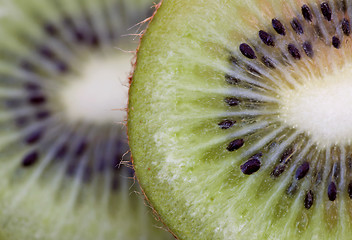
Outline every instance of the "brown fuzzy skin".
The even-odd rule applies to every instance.
[[[157,221],[162,223],[164,226],[165,230],[172,234],[175,239],[178,240],[180,239],[168,228],[168,227],[164,222],[160,215],[158,213],[152,205],[149,200],[144,191],[141,187],[139,187],[144,197],[145,203],[148,207],[150,207],[154,216]],[[131,160],[133,163],[133,159],[131,156]],[[136,176],[137,181],[138,181],[138,177]]]
[[[144,35],[145,31],[147,31],[148,28],[155,15],[162,4],[164,0],[159,0],[161,1],[157,4],[155,3],[153,7],[155,9],[152,16],[147,18],[139,23],[138,25],[146,23],[148,23],[146,27],[139,35],[140,36],[139,43],[136,49],[134,58],[132,61],[132,69],[130,73],[128,78],[129,80],[129,85],[131,85],[133,76],[137,61],[137,57],[141,43],[141,41]],[[128,106],[127,108],[127,115],[128,113]],[[129,106],[129,101],[128,104]]]
[[[134,71],[136,67],[137,61],[137,57],[141,43],[141,41],[150,24],[154,18],[155,15],[162,4],[164,0],[160,0],[160,2],[159,3],[155,3],[153,7],[154,7],[155,11],[154,11],[152,16],[147,18],[138,24],[142,24],[147,23],[147,25],[145,29],[139,34],[140,36],[138,47],[137,47],[134,58],[131,63],[132,65],[132,69],[129,75],[129,91],[130,89],[131,84],[133,80]],[[164,222],[162,218],[155,209],[152,205],[148,198],[143,189],[139,186],[140,190],[144,197],[145,204],[151,209],[154,216],[157,221],[162,223],[164,226],[165,230],[172,234],[174,238],[178,240],[179,239],[168,227]],[[128,100],[127,113],[127,118],[128,120],[130,102]],[[131,153],[131,158],[132,166],[134,169],[134,164],[132,152]],[[128,125],[127,123],[127,133],[128,141],[129,143]],[[139,177],[135,175],[135,179],[139,182],[138,178]],[[129,96],[131,94],[130,93],[127,95]]]

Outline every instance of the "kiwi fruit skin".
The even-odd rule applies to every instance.
[[[329,3],[331,8],[338,9],[339,4],[351,8],[349,1],[204,1],[180,1],[163,1],[142,39],[137,57],[137,61],[130,89],[128,124],[129,141],[136,173],[141,185],[151,204],[178,239],[349,239],[351,235],[351,201],[347,194],[347,186],[338,190],[338,200],[331,200],[329,182],[321,184],[325,187],[318,191],[312,207],[306,207],[311,195],[305,192],[309,180],[305,180],[298,191],[292,195],[285,193],[291,190],[288,184],[293,179],[301,179],[302,170],[305,175],[304,164],[284,175],[279,180],[271,176],[271,170],[265,169],[247,177],[241,171],[242,163],[248,160],[242,158],[245,150],[233,151],[230,156],[227,143],[221,147],[217,140],[221,138],[218,124],[219,120],[231,115],[231,110],[216,102],[223,102],[224,95],[218,93],[226,92],[225,81],[225,70],[229,64],[229,52],[239,52],[239,44],[257,42],[259,30],[273,29],[272,19],[276,18],[285,21],[286,29],[292,28],[289,24],[293,17],[300,15],[300,21],[305,22],[300,9],[305,5],[309,5],[312,13],[327,25],[330,21],[325,6]],[[326,45],[314,53],[320,63],[311,68],[303,68],[305,73],[320,67],[324,69],[327,56],[331,58],[339,55],[333,48],[338,48],[334,42],[327,41]],[[333,158],[328,146],[321,147],[318,143],[314,147],[322,153],[317,158],[324,158],[320,167],[326,176],[330,175],[330,162]],[[297,63],[296,68],[282,71],[300,71],[301,64]],[[341,169],[348,167],[341,156]],[[338,63],[351,60],[347,57],[343,59],[335,59]],[[308,139],[302,142],[304,147],[312,143]],[[295,58],[299,58],[293,52],[289,47],[288,52]],[[317,41],[312,44],[314,49],[321,44]],[[344,41],[348,43],[350,39],[344,36]],[[348,45],[345,50],[348,57],[349,49]],[[346,158],[348,154],[341,150]],[[320,183],[314,180],[312,185]],[[322,33],[317,30],[317,35]]]
[[[76,128],[61,115],[64,110],[61,105],[48,106],[55,114],[58,120],[53,128],[67,124],[62,132],[56,132],[58,140],[71,135],[68,129],[85,138],[90,131],[104,129],[94,137],[108,141],[117,137],[120,143],[114,146],[119,153],[121,166],[116,164],[112,166],[115,170],[105,170],[95,175],[93,179],[83,181],[78,174],[67,172],[65,161],[45,164],[53,150],[49,143],[39,142],[50,150],[45,159],[42,153],[35,163],[30,161],[23,162],[24,156],[38,145],[24,143],[22,133],[16,128],[13,117],[17,115],[10,112],[5,103],[9,99],[18,97],[22,81],[32,76],[26,64],[25,71],[18,66],[20,60],[31,59],[30,63],[39,66],[40,70],[33,75],[37,74],[39,83],[44,85],[51,100],[56,97],[62,85],[67,84],[67,79],[59,74],[47,76],[43,74],[46,64],[51,60],[38,58],[36,44],[47,44],[51,47],[60,47],[68,45],[68,49],[74,47],[71,52],[74,57],[65,59],[77,70],[85,64],[86,56],[101,57],[95,50],[77,43],[67,43],[70,33],[61,23],[65,17],[70,16],[76,24],[81,23],[84,13],[90,14],[90,9],[99,9],[110,4],[113,12],[115,7],[121,7],[121,12],[114,12],[119,21],[115,22],[121,32],[114,32],[119,40],[114,44],[105,46],[104,53],[108,52],[114,57],[121,55],[121,51],[115,49],[122,41],[127,42],[120,47],[132,50],[137,46],[131,39],[125,40],[121,37],[128,29],[146,17],[145,13],[150,11],[151,1],[101,1],[89,0],[69,1],[43,0],[27,1],[17,0],[4,2],[2,6],[5,13],[0,22],[1,30],[6,36],[0,41],[1,61],[1,109],[3,114],[1,118],[1,167],[0,174],[2,178],[0,194],[0,239],[8,240],[35,239],[126,239],[130,240],[141,239],[174,239],[167,232],[157,227],[161,225],[154,220],[151,211],[145,204],[133,176],[133,171],[129,165],[127,137],[121,123],[107,122],[104,126],[92,124],[83,121],[77,124]],[[54,25],[61,34],[57,39],[52,32],[43,30],[44,26],[49,23]],[[68,144],[77,144],[76,137],[65,139]],[[118,186],[114,186],[111,175],[118,178]],[[92,150],[87,158],[94,159]],[[58,42],[63,45],[56,46]]]

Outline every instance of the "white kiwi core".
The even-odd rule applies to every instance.
[[[65,87],[61,92],[60,100],[64,106],[66,116],[69,120],[74,122],[81,121],[86,121],[99,124],[118,122],[124,122],[126,115],[126,110],[128,97],[128,81],[129,69],[131,69],[131,55],[127,54],[116,54],[121,56],[112,58],[102,57],[93,57],[84,63],[82,70],[78,75],[74,75],[69,78]]]
[[[323,78],[309,79],[305,83],[299,87],[284,93],[282,99],[283,100],[280,117],[282,117],[285,123],[309,134],[315,142],[324,147],[327,147],[336,144],[350,144],[352,137],[352,66],[348,65],[339,70],[329,74],[324,74]]]

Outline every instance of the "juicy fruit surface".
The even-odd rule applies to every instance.
[[[181,239],[349,239],[352,233],[351,218],[352,203],[350,125],[346,119],[351,117],[349,89],[352,85],[350,74],[351,65],[350,24],[352,5],[351,1],[289,1],[263,0],[239,1],[176,0],[163,2],[142,40],[130,91],[128,127],[130,144],[137,176],[150,202],[169,228]]]
[[[123,112],[125,109],[113,110],[115,108],[125,108],[127,103],[128,70],[125,65],[130,65],[131,56],[116,48],[133,51],[137,45],[133,39],[121,36],[130,33],[128,29],[146,18],[150,13],[151,1],[95,0],[32,0],[1,1],[0,31],[3,36],[0,40],[0,122],[1,126],[0,143],[0,239],[9,240],[36,239],[43,240],[68,239],[104,240],[171,239],[170,235],[160,228],[151,215],[151,210],[145,206],[141,194],[135,193],[138,189],[129,159],[126,130],[123,126],[124,117],[106,115],[111,112]],[[112,98],[116,105],[104,105],[111,91],[107,92],[105,80],[113,80],[111,89],[120,88],[111,94],[122,95],[122,98]],[[67,94],[63,94],[69,85],[78,82],[80,86],[75,88]],[[68,105],[73,105],[85,101],[84,105],[67,110]],[[96,111],[97,116],[84,114],[84,106],[87,111]],[[90,78],[87,87],[83,83],[86,78]],[[92,92],[91,81],[95,82]],[[92,109],[96,106],[104,109]],[[139,30],[133,29],[132,34]]]

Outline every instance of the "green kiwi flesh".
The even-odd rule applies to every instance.
[[[256,0],[243,1],[235,0],[165,0],[161,4],[141,41],[129,95],[128,129],[129,141],[137,177],[148,199],[163,221],[179,239],[350,239],[352,235],[352,190],[351,101],[351,35],[352,1]]]
[[[0,31],[2,35],[0,42],[0,122],[1,126],[0,143],[0,240],[64,240],[102,240],[173,239],[172,235],[157,226],[162,225],[153,218],[151,209],[146,206],[135,179],[129,158],[126,130],[124,126],[124,114],[127,102],[128,73],[132,55],[122,51],[135,51],[137,44],[133,37],[122,37],[124,35],[141,31],[140,26],[127,31],[151,14],[152,1],[146,0],[137,1],[109,0],[14,0],[1,2]],[[102,97],[110,97],[105,86],[105,75],[101,75],[100,68],[108,71],[114,83],[111,89],[117,90],[112,94],[122,95],[121,101],[106,106],[102,111],[120,113],[111,117],[98,113],[86,115],[79,111],[84,107],[93,112],[93,106]],[[81,97],[74,93],[64,94],[71,84],[79,82],[88,76],[98,83],[92,93],[86,92],[85,104],[72,110],[67,109],[79,102]]]

